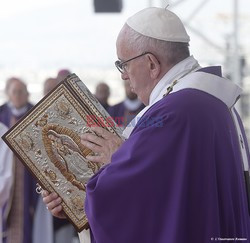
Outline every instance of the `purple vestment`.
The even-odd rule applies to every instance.
[[[111,163],[106,166],[91,178],[87,186],[87,197],[85,208],[92,233],[92,243],[207,243],[216,238],[248,239],[242,242],[250,242],[250,222],[244,177],[237,133],[228,107],[222,101],[207,93],[194,89],[187,88],[174,93],[171,93],[153,105],[143,116],[139,121],[128,139],[112,157]],[[235,240],[231,242],[239,242]]]
[[[8,221],[14,218],[21,217],[20,221],[23,222],[17,227],[23,227],[19,230],[22,232],[22,239],[18,239],[16,242],[28,243],[32,243],[32,235],[33,217],[38,197],[38,195],[35,190],[36,186],[36,181],[27,169],[23,167],[23,188],[21,202],[17,202],[24,206],[21,214],[10,216],[8,217],[7,222],[4,222],[4,227],[3,232],[9,232],[9,224],[13,226],[13,223]],[[13,116],[11,110],[7,104],[3,104],[5,105],[0,106],[0,121],[4,123],[7,127],[11,127],[11,120]],[[28,110],[32,108],[31,104],[27,105]],[[3,242],[11,242],[7,239],[5,237]],[[19,120],[22,116],[18,117],[15,117],[15,120]],[[13,194],[10,200],[14,200],[15,196]],[[14,178],[14,183],[20,183],[15,180]],[[12,212],[10,207],[10,215]],[[19,160],[18,163],[22,163]],[[19,164],[19,166],[24,166]],[[16,162],[17,160],[13,161]]]

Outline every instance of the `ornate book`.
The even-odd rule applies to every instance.
[[[39,182],[42,188],[52,192],[56,192],[62,199],[62,206],[65,213],[69,219],[78,231],[88,227],[87,219],[84,210],[84,202],[86,194],[85,187],[88,179],[100,169],[100,165],[87,160],[86,156],[93,152],[82,145],[80,141],[80,135],[84,133],[93,133],[91,126],[98,126],[103,127],[117,136],[121,137],[122,132],[109,115],[80,79],[74,74],[70,75],[36,105],[32,108],[28,114],[23,118],[3,136],[3,139],[24,164],[29,169]]]

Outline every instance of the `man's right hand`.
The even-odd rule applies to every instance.
[[[49,193],[48,191],[44,190],[42,192],[43,201],[46,205],[47,209],[50,211],[52,215],[58,218],[66,218],[65,213],[63,212],[61,204],[62,200],[55,192]]]

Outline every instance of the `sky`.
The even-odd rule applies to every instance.
[[[213,0],[174,0],[170,1],[154,0],[123,0],[123,12],[116,14],[94,14],[93,0],[0,0],[0,90],[3,89],[6,78],[10,76],[21,76],[29,85],[29,89],[33,91],[32,99],[39,98],[38,94],[41,90],[41,86],[46,77],[55,75],[57,70],[61,68],[68,68],[85,79],[92,90],[98,81],[102,79],[111,85],[114,91],[121,85],[120,78],[114,67],[114,62],[117,58],[115,48],[116,36],[127,18],[142,8],[150,6],[165,6],[169,3],[169,9],[175,12],[183,21],[191,38],[190,51],[203,65],[214,64],[224,64],[227,57],[225,53],[227,43],[231,43],[233,34],[233,18],[234,0],[217,1]],[[248,43],[250,32],[250,0],[238,0],[239,8],[239,40],[240,52],[250,58],[250,49]],[[122,93],[112,92],[117,94],[115,101],[120,97]]]
[[[93,8],[93,2],[89,0],[64,0],[60,1],[56,0],[38,0],[34,1],[26,0],[7,0],[4,4],[0,11],[1,21],[0,26],[2,34],[1,39],[0,55],[6,57],[0,61],[0,66],[24,67],[28,66],[32,68],[43,68],[67,66],[84,66],[84,68],[91,67],[108,67],[112,65],[115,57],[115,38],[125,19],[126,13],[118,14],[95,14]]]

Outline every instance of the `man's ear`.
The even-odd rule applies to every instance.
[[[160,73],[161,67],[159,62],[157,58],[152,54],[147,54],[148,62],[150,73],[150,77],[153,79],[157,79]]]

